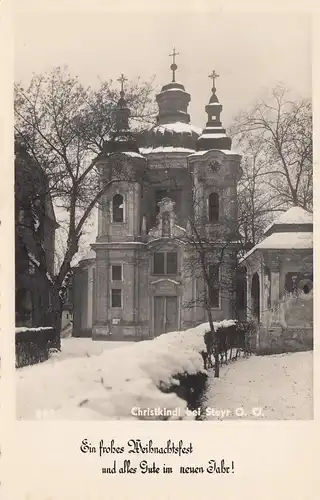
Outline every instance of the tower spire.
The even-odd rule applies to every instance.
[[[231,150],[231,139],[226,135],[226,131],[222,126],[220,117],[223,107],[219,102],[216,92],[215,80],[220,76],[214,69],[208,77],[212,80],[213,85],[212,88],[212,93],[209,102],[205,108],[208,118],[206,126],[197,141],[197,150],[208,150],[210,149]]]
[[[116,116],[116,129],[119,130],[128,130],[129,128],[129,121],[130,111],[128,107],[127,108],[127,103],[124,97],[125,93],[124,92],[124,82],[128,81],[128,80],[122,73],[121,76],[116,80],[121,83],[120,98],[117,105]]]
[[[211,74],[207,76],[212,80],[213,85],[211,91],[212,89],[212,95],[210,99],[210,103],[216,102],[220,102],[218,100],[218,98],[216,95],[216,89],[217,91],[215,84],[215,80],[220,76],[214,69]]]
[[[175,62],[175,57],[180,54],[178,52],[177,54],[175,47],[173,49],[173,53],[169,55],[169,56],[173,58],[172,60],[172,64],[171,64],[170,68],[172,71],[172,82],[175,82],[175,73],[178,67],[176,63]]]

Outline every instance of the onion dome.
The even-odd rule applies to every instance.
[[[222,111],[223,107],[220,103],[216,94],[215,80],[219,75],[213,71],[209,78],[212,78],[213,82],[212,93],[210,100],[205,109],[208,116],[208,120],[205,127],[197,141],[197,150],[211,150],[209,149],[227,150],[231,150],[231,138],[226,135],[226,130],[222,126],[220,119],[220,115]]]
[[[142,145],[147,148],[179,148],[192,150],[196,150],[196,142],[202,130],[190,124],[190,116],[188,113],[188,106],[191,99],[190,95],[181,83],[176,82],[175,74],[178,67],[175,62],[175,58],[178,54],[174,49],[172,54],[169,55],[173,57],[173,62],[170,67],[172,71],[172,81],[168,84],[164,85],[156,97],[159,110],[157,118],[157,125],[152,128],[145,133],[142,139]]]

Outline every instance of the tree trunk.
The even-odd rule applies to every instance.
[[[61,348],[61,335],[62,313],[62,301],[59,295],[59,290],[53,288],[52,299],[52,315],[51,324],[54,330],[54,340],[52,346],[53,347],[60,350]]]
[[[213,324],[213,320],[211,310],[211,309],[208,305],[207,310],[208,319],[210,326],[211,334],[213,339],[214,347],[214,357],[215,361],[214,370],[214,374],[215,378],[219,378],[220,369],[219,348],[218,342],[216,337],[216,333]]]

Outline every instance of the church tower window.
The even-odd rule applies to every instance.
[[[214,223],[214,222],[218,222],[219,218],[219,195],[216,193],[212,193],[209,195],[208,204],[208,208],[209,222]]]
[[[119,223],[124,222],[124,199],[122,195],[121,194],[117,194],[113,196],[112,205],[112,218],[113,222],[117,222]]]
[[[112,265],[112,281],[121,281],[123,280],[122,275],[122,265],[120,264],[118,265]]]

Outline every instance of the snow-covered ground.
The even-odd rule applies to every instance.
[[[179,414],[173,418],[186,418],[186,402],[174,394],[166,394],[159,390],[159,385],[169,386],[177,382],[176,375],[180,373],[196,373],[203,370],[203,361],[200,353],[204,348],[203,335],[209,326],[205,324],[185,332],[172,332],[148,341],[139,342],[93,341],[87,338],[62,338],[62,350],[44,363],[17,369],[17,418],[22,419],[99,420],[123,418],[127,419],[138,418],[130,413],[133,407],[179,409]],[[220,379],[215,379],[211,369],[205,403],[207,419],[313,419],[312,384],[313,352],[298,353],[242,358],[221,368]]]
[[[54,354],[47,362],[17,369],[17,418],[22,419],[96,420],[115,419],[130,419],[142,417],[132,413],[132,409],[165,408],[174,410],[178,409],[178,413],[173,418],[186,417],[186,402],[173,393],[163,393],[158,386],[169,387],[178,382],[176,378],[178,374],[188,373],[193,374],[203,371],[203,360],[200,352],[205,349],[203,336],[209,325],[204,324],[183,332],[172,332],[149,341],[125,343],[112,342],[95,342],[90,339],[66,338],[62,340],[62,352]]]
[[[301,420],[313,418],[313,355],[311,351],[294,353],[265,356],[253,356],[248,359],[241,358],[235,362],[221,368],[220,379],[215,378],[210,371],[209,387],[204,404],[206,408],[206,419],[238,419]]]
[[[60,361],[76,357],[89,357],[102,354],[102,352],[106,350],[110,350],[121,347],[132,345],[132,342],[112,341],[94,341],[90,338],[84,338],[68,337],[66,338],[62,338],[61,343],[61,351],[55,354],[50,357],[49,362],[54,362],[58,360]]]

